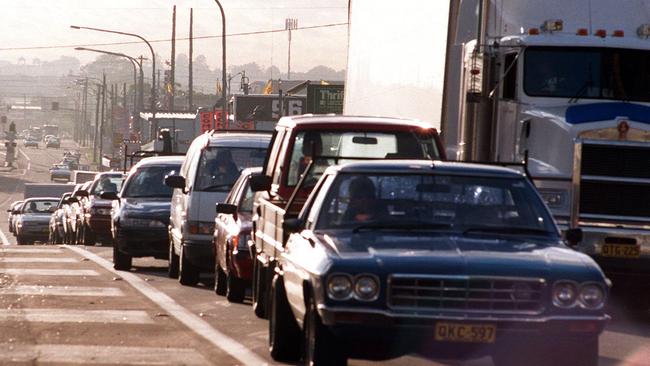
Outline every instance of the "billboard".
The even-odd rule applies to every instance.
[[[344,85],[326,85],[310,84],[307,88],[307,113],[322,114],[334,113],[335,114],[343,114]]]

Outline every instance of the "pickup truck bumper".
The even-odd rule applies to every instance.
[[[144,228],[140,229],[136,228],[120,228],[117,232],[117,246],[120,251],[134,257],[146,257],[151,256],[160,259],[168,259],[169,244],[167,230],[166,228]]]
[[[212,241],[188,241],[182,241],[183,248],[183,252],[189,262],[194,265],[205,271],[214,271],[215,263],[214,245],[213,245]]]

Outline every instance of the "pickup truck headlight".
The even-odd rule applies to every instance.
[[[601,308],[604,304],[605,300],[605,293],[601,286],[594,284],[586,284],[581,287],[579,294],[579,298],[580,304],[584,307],[588,309],[597,309]]]
[[[327,293],[330,298],[334,300],[347,300],[351,298],[353,289],[352,282],[350,276],[343,274],[336,274],[330,276],[327,283]]]
[[[365,301],[371,301],[375,300],[378,296],[380,287],[377,278],[371,275],[360,275],[355,278],[354,292],[355,296],[358,300]]]
[[[121,226],[126,227],[134,227],[157,228],[164,228],[165,224],[160,221],[156,220],[147,219],[127,218],[123,218],[120,222]]]
[[[552,300],[554,305],[561,308],[570,308],[575,306],[577,302],[578,298],[578,292],[576,284],[566,281],[561,281],[563,282],[558,282],[554,285],[552,293]]]
[[[560,189],[555,189],[539,188],[538,190],[542,198],[546,205],[550,208],[558,209],[565,208],[568,202],[568,191]]]

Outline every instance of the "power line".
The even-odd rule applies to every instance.
[[[12,51],[29,50],[52,49],[83,47],[89,47],[106,46],[121,45],[140,44],[140,41],[131,41],[127,42],[100,43],[86,44],[63,45],[47,46],[12,47],[4,48],[0,48],[0,51]],[[287,31],[283,28],[281,29],[277,29],[258,31],[244,32],[228,34],[225,37],[231,37],[246,36],[263,34],[280,33]],[[349,25],[346,21],[345,23],[335,23],[311,26],[301,27],[297,28],[297,30],[303,30],[323,28],[328,28]],[[214,36],[203,36],[193,37],[193,40],[222,38],[221,34]],[[170,42],[172,39],[159,39],[155,40],[151,40],[150,43],[155,43]],[[189,40],[189,36],[182,38],[177,38],[177,41],[181,40]]]

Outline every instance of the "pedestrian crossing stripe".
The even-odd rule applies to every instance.
[[[0,309],[0,321],[21,321],[34,322],[57,323],[104,323],[137,324],[150,324],[154,323],[153,319],[144,311],[134,310],[85,310],[57,309],[53,308],[49,309],[40,309],[27,308],[23,309]]]
[[[0,295],[31,295],[54,296],[90,296],[113,297],[124,296],[124,294],[119,288],[107,287],[91,287],[69,286],[59,286],[23,285],[19,285],[6,288],[0,288]]]
[[[7,268],[5,269],[0,269],[0,273],[3,273],[11,275],[38,276],[99,276],[99,273],[93,270],[86,270],[64,269],[35,269],[13,268]]]

